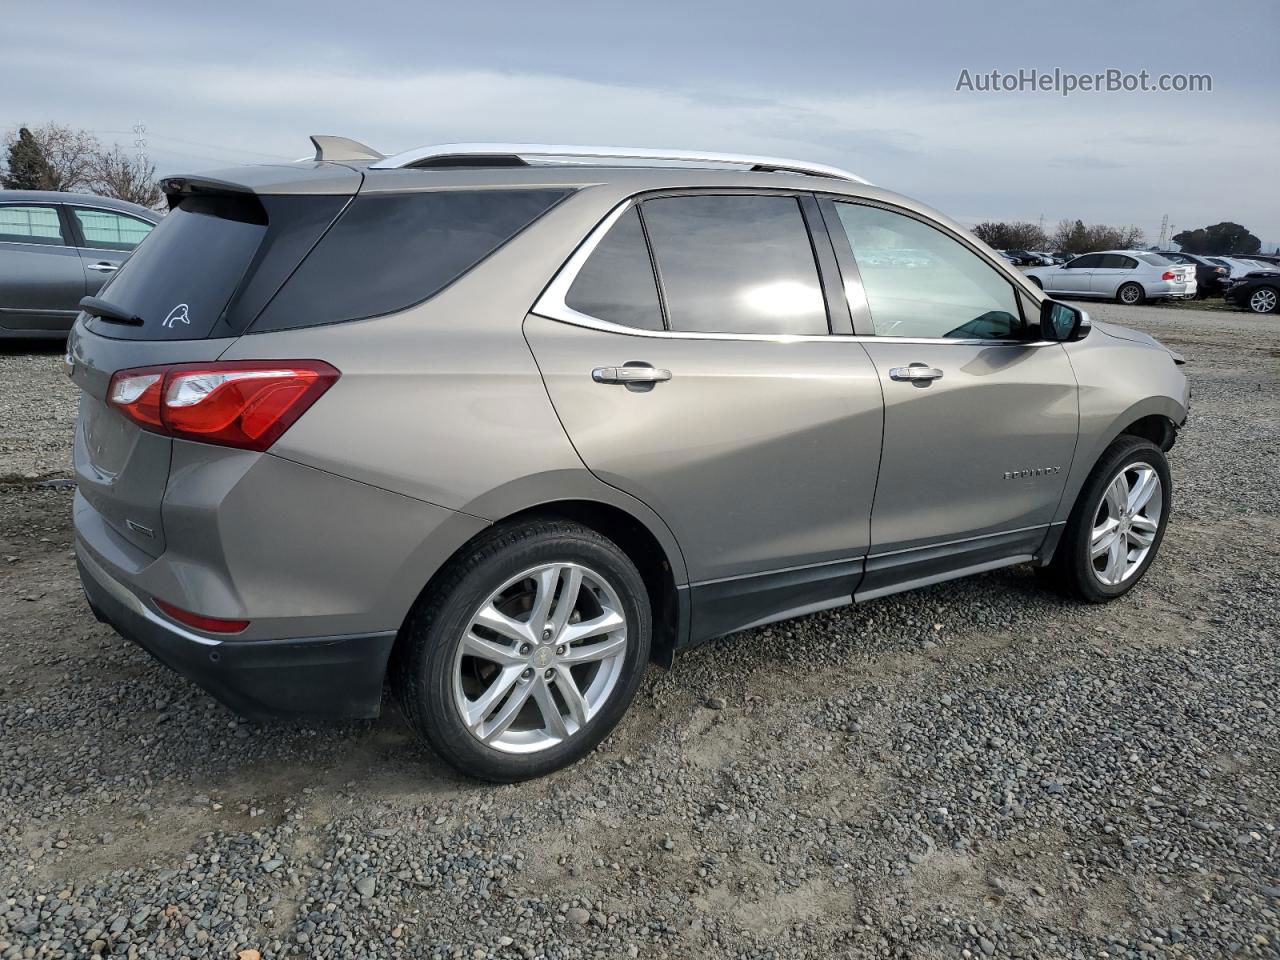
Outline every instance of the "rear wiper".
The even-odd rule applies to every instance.
[[[131,314],[103,299],[92,296],[86,296],[79,301],[80,308],[90,315],[108,322],[132,325],[141,325],[145,322],[141,317]]]

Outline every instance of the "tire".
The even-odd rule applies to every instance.
[[[392,683],[408,724],[445,760],[463,774],[502,784],[541,776],[574,763],[597,746],[618,723],[634,696],[648,663],[651,640],[651,611],[645,585],[635,566],[616,544],[589,528],[563,521],[541,520],[495,529],[478,538],[447,566],[407,619],[393,668]],[[546,631],[536,631],[527,624],[543,596]],[[580,639],[571,628],[595,622],[614,625]],[[564,614],[558,602],[573,585],[576,601]],[[490,609],[483,623],[476,620],[482,608]],[[476,733],[463,716],[470,710]]]
[[[1123,596],[1141,580],[1157,554],[1169,520],[1171,505],[1171,484],[1167,460],[1160,448],[1143,438],[1123,434],[1107,448],[1089,476],[1077,499],[1051,562],[1042,575],[1061,593],[1091,603],[1105,602]],[[1149,469],[1161,485],[1138,512],[1146,522],[1142,524],[1122,522],[1123,517],[1117,517],[1116,536],[1125,538],[1119,547],[1125,553],[1123,577],[1117,582],[1109,582],[1097,567],[1109,568],[1110,551],[1096,559],[1092,556],[1096,530],[1113,517],[1112,501],[1108,502],[1109,489],[1123,471],[1130,482],[1138,477],[1144,468]],[[1135,540],[1151,534],[1149,546],[1136,558],[1132,554],[1139,549]],[[1151,514],[1158,509],[1152,530]],[[1134,532],[1131,541],[1127,532],[1132,525]]]
[[[1280,308],[1280,289],[1268,286],[1260,286],[1251,293],[1247,305],[1251,312],[1264,315],[1276,313]]]
[[[1128,282],[1121,285],[1118,289],[1116,295],[1116,299],[1119,303],[1130,306],[1142,305],[1146,299],[1145,292],[1141,285],[1135,282]]]
[[[1043,283],[1038,277],[1032,276],[1028,278],[1038,289],[1043,290]]]

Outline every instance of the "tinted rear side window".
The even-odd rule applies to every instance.
[[[829,333],[825,303],[810,240],[797,198],[788,196],[696,195],[653,199],[642,204],[642,216],[651,241],[665,297],[670,329],[678,331],[803,335]]]
[[[574,310],[605,321],[643,329],[662,330],[663,323],[654,274],[638,211],[634,206],[620,218],[597,246],[576,277],[565,298],[566,305]]]
[[[562,190],[450,190],[416,193],[357,196],[254,323],[253,332],[289,329],[378,316],[399,311],[428,299],[484,259],[570,192]]]

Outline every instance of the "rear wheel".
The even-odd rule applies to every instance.
[[[1133,282],[1129,282],[1121,285],[1117,291],[1117,301],[1126,305],[1141,305],[1145,300],[1145,293],[1140,284]]]
[[[1032,276],[1029,278],[1032,284],[1033,284],[1039,289],[1043,290],[1043,283],[1038,277]]]
[[[647,592],[637,569],[615,544],[588,528],[560,521],[534,521],[488,534],[452,563],[409,619],[393,679],[402,708],[411,725],[444,759],[465,774],[501,783],[539,776],[571,764],[594,748],[615,726],[631,702],[648,661],[651,629]]]
[[[1136,585],[1154,560],[1166,529],[1171,505],[1171,483],[1165,454],[1150,441],[1125,434],[1111,444],[1090,475],[1075,504],[1051,564],[1044,574],[1060,591],[1088,602],[1102,602],[1120,597]]]
[[[1257,289],[1251,294],[1247,304],[1252,312],[1260,314],[1274,314],[1280,306],[1280,296],[1275,288],[1263,286]]]

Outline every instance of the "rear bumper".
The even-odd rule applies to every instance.
[[[1151,298],[1166,297],[1173,299],[1189,299],[1194,298],[1197,292],[1197,285],[1195,281],[1181,282],[1160,280],[1145,284],[1147,296]]]
[[[163,619],[141,598],[115,579],[77,542],[77,564],[86,596],[97,617],[172,669],[197,684],[230,709],[250,719],[305,715],[359,718],[378,716],[383,682],[395,634],[385,633],[351,636],[249,640],[216,639],[196,634]]]

